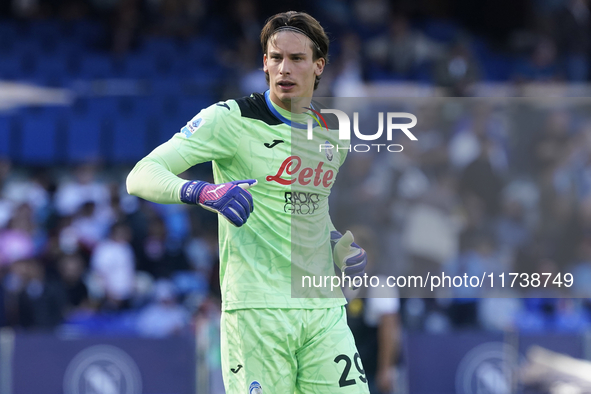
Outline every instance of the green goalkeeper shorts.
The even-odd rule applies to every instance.
[[[223,377],[227,394],[327,394],[331,393],[354,394],[369,394],[367,382],[361,361],[351,332],[346,321],[345,306],[325,309],[242,309],[222,312],[221,325],[221,352]]]

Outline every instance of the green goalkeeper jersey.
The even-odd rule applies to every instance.
[[[138,163],[128,178],[128,187],[132,194],[160,203],[180,203],[180,188],[186,181],[175,176],[190,167],[211,160],[215,184],[245,179],[256,179],[259,183],[250,189],[254,203],[254,212],[240,229],[219,218],[220,274],[223,310],[254,308],[327,308],[346,304],[339,286],[333,289],[325,277],[335,276],[329,238],[332,225],[329,215],[328,198],[339,169],[348,151],[329,148],[329,144],[337,147],[337,134],[326,127],[315,126],[312,141],[307,138],[307,114],[291,114],[272,103],[267,94],[254,94],[249,97],[217,103],[201,111],[167,142],[157,148]],[[311,278],[302,287],[302,277]]]

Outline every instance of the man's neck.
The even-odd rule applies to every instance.
[[[283,109],[288,111],[294,114],[304,113],[308,111],[305,107],[310,107],[311,98],[306,98],[288,99],[285,101],[280,100],[279,98],[271,94],[270,97],[272,102],[276,105]]]

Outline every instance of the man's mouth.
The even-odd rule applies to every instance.
[[[277,84],[283,89],[289,89],[296,85],[295,84],[295,83],[287,81],[281,81]]]

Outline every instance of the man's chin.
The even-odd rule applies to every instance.
[[[301,93],[293,92],[286,93],[288,92],[284,93],[283,93],[278,96],[281,101],[285,103],[296,102],[300,101],[302,98]]]

